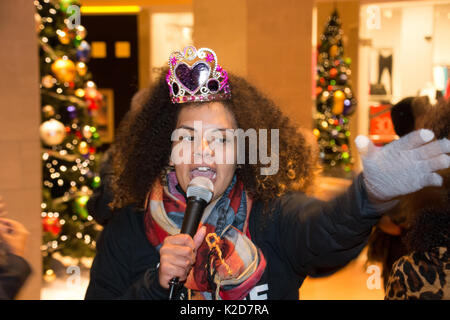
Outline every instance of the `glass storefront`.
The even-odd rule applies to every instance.
[[[432,105],[439,97],[450,95],[450,85],[449,79],[450,63],[450,1],[403,1],[399,2],[367,3],[360,6],[359,51],[359,81],[358,85],[359,107],[363,112],[359,113],[359,128],[361,133],[369,133],[374,141],[382,144],[396,138],[389,115],[390,107],[402,99],[411,96],[428,96]]]

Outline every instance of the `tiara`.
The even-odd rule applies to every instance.
[[[181,103],[230,99],[231,94],[228,82],[228,74],[217,62],[217,56],[213,50],[206,48],[197,49],[192,46],[187,46],[182,52],[178,51],[173,52],[169,58],[169,70],[166,76],[166,81],[169,86],[171,99],[172,103]]]

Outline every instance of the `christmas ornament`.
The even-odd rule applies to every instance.
[[[338,46],[336,45],[332,45],[330,48],[329,53],[331,58],[332,56],[332,58],[335,57],[338,53]]]
[[[35,31],[38,33],[43,29],[42,18],[38,13],[35,13],[34,17],[35,19]]]
[[[320,132],[317,128],[313,130],[313,134],[317,137],[318,137],[320,136]]]
[[[47,269],[45,272],[43,277],[44,281],[48,282],[52,282],[56,279],[56,275],[52,269]]]
[[[61,231],[62,228],[60,223],[59,218],[46,216],[47,217],[42,218],[43,231],[51,233],[54,237],[58,236]]]
[[[77,48],[76,56],[78,61],[87,62],[89,61],[90,57],[91,48],[88,42],[84,40],[83,40]]]
[[[49,75],[45,75],[47,76],[42,77],[41,82],[44,88],[45,88],[49,89],[53,87],[56,82],[56,80],[53,76]]]
[[[101,98],[101,95],[96,88],[89,88],[89,87],[85,89],[84,92],[85,99],[93,100],[97,100]]]
[[[79,40],[84,40],[87,34],[87,31],[85,27],[81,25],[80,25],[76,27],[76,35]]]
[[[50,117],[54,116],[55,112],[54,108],[52,108],[54,107],[50,105],[46,105],[42,108],[43,114],[44,112],[45,117]]]
[[[77,73],[82,77],[84,77],[86,75],[87,71],[87,67],[85,63],[80,61],[80,62],[77,63],[76,66]]]
[[[75,92],[75,95],[80,98],[83,98],[85,96],[85,92],[84,89],[79,88],[79,90],[78,88]]]
[[[40,136],[43,142],[47,145],[52,146],[60,144],[64,139],[66,135],[65,129],[64,125],[60,122],[54,119],[52,119],[42,123],[40,127]]]
[[[72,5],[74,1],[72,0],[63,0],[59,1],[60,8],[65,14],[66,12],[68,8],[68,7]]]
[[[62,44],[67,45],[69,44],[71,40],[69,35],[68,32],[61,30],[57,30],[56,32],[58,36],[58,39]]]
[[[76,107],[72,105],[71,105],[67,107],[67,110],[71,119],[75,119],[77,116]]]
[[[89,196],[85,195],[77,198],[74,202],[74,208],[78,215],[84,219],[86,219],[87,218],[89,214],[86,208],[86,205],[89,199]]]
[[[83,136],[87,139],[89,139],[93,136],[92,135],[91,127],[87,125],[83,127],[82,132]]]
[[[330,95],[331,94],[327,91],[323,91],[321,98],[321,102],[324,103],[326,102]]]
[[[329,76],[333,78],[336,77],[336,76],[338,72],[336,68],[332,68],[331,70],[330,68],[329,75]]]
[[[333,105],[332,110],[333,114],[338,115],[343,113],[344,107],[345,94],[340,90],[336,90],[333,95]]]
[[[74,63],[69,59],[60,58],[53,63],[51,67],[52,71],[60,82],[70,82],[74,80],[76,75],[76,68]]]
[[[96,176],[93,180],[92,184],[91,185],[93,189],[94,187],[94,189],[100,186],[101,178],[98,176]]]
[[[344,109],[343,114],[347,116],[353,114],[356,108],[357,103],[355,98],[349,99],[348,98],[344,100]]]
[[[79,145],[78,149],[81,154],[85,155],[89,153],[89,148],[88,144],[84,141],[82,141]]]

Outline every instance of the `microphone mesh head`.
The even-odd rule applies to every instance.
[[[214,188],[213,184],[211,180],[207,178],[202,176],[198,176],[191,180],[188,186],[187,191],[187,196],[188,198],[193,196],[198,197],[199,197],[208,203],[211,201],[213,195],[214,189]]]

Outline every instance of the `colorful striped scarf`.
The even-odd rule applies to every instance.
[[[199,226],[206,226],[207,231],[205,239],[197,251],[196,261],[184,285],[190,290],[192,298],[209,299],[227,299],[237,300],[244,299],[260,279],[266,266],[266,261],[261,251],[251,240],[248,224],[252,200],[247,196],[242,183],[235,176],[223,196],[209,204],[206,208]],[[177,189],[178,182],[174,171],[167,175],[167,186],[163,186],[159,180],[154,185],[148,197],[146,206],[145,223],[146,235],[151,244],[159,251],[165,236],[179,234],[186,206],[185,195]]]

